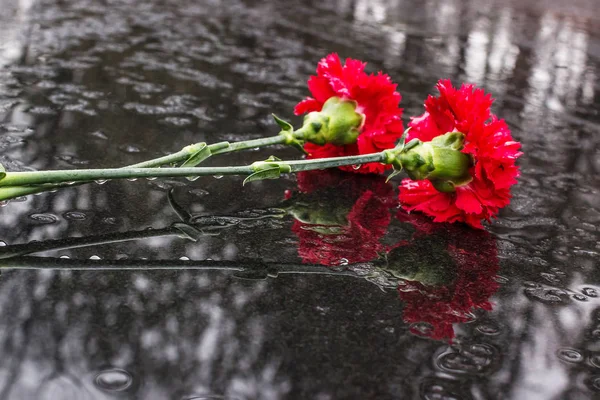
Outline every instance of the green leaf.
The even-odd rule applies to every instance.
[[[280,127],[283,131],[287,131],[292,132],[293,130],[293,126],[289,123],[286,121],[281,119],[277,116],[274,114],[272,114],[273,117],[275,121]]]
[[[399,146],[403,148],[405,145],[407,136],[409,131],[410,131],[411,127],[408,127],[403,133],[398,142],[397,147]]]
[[[291,146],[297,149],[303,153],[303,154],[308,155],[308,153],[304,148],[303,144],[296,140],[291,143]]]
[[[387,177],[386,182],[387,183],[394,177],[402,173],[402,169],[395,169],[395,167],[391,174]]]
[[[180,167],[195,167],[206,159],[211,156],[211,151],[209,147],[208,147],[206,143],[201,143],[198,148]]]
[[[255,172],[244,179],[243,184],[244,185],[249,182],[268,179],[278,179],[280,176],[280,169],[277,165],[272,167],[268,167]]]
[[[0,179],[3,179],[7,174],[5,169],[3,165],[1,163],[0,166]]]

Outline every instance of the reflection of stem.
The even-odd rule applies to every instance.
[[[306,274],[339,275],[358,277],[364,277],[351,269],[352,265],[345,266],[343,270],[335,269],[327,266],[289,263],[275,263],[263,262],[259,260],[219,261],[210,260],[206,261],[184,260],[87,260],[41,257],[34,257],[24,256],[0,261],[0,269],[44,269],[67,270],[186,270],[223,271],[249,273],[263,273],[263,278],[276,277],[281,274]],[[259,274],[247,275],[253,278],[258,278]],[[245,274],[239,274],[241,278]]]
[[[7,259],[41,252],[71,249],[122,242],[159,237],[175,236],[196,241],[201,237],[218,235],[221,230],[234,226],[243,221],[271,218],[280,218],[284,216],[285,210],[270,209],[271,213],[253,217],[223,216],[203,216],[197,217],[189,216],[190,223],[177,222],[166,228],[134,231],[77,237],[11,245],[0,247],[0,259]]]

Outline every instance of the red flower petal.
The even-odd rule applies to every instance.
[[[324,102],[333,96],[337,96],[356,101],[358,105],[358,110],[365,115],[365,121],[356,144],[341,146],[334,146],[329,144],[318,146],[309,143],[305,144],[305,149],[309,154],[308,158],[316,158],[368,154],[392,148],[403,133],[403,127],[401,119],[402,109],[398,107],[401,97],[396,90],[396,86],[387,75],[381,73],[375,74],[368,74],[364,72],[366,64],[358,60],[348,59],[342,64],[337,54],[330,54],[318,63],[317,76],[312,76],[307,83],[314,99],[305,99],[297,105],[294,112],[298,115],[313,111],[320,111]],[[351,166],[339,167],[343,170],[358,173],[381,173],[391,167],[382,164],[372,163],[355,168]]]
[[[408,139],[418,138],[423,141],[428,141],[438,136],[457,129],[465,135],[465,143],[462,151],[472,156],[475,164],[471,171],[472,181],[451,194],[437,192],[429,182],[413,182],[405,179],[401,184],[399,198],[404,209],[420,211],[440,222],[464,222],[476,228],[482,228],[481,221],[495,218],[500,208],[510,204],[510,189],[519,175],[519,168],[515,164],[516,159],[522,154],[519,150],[520,144],[512,139],[509,129],[504,120],[499,119],[489,111],[493,100],[490,95],[472,85],[462,85],[460,89],[455,89],[449,80],[440,80],[437,85],[441,95],[437,97],[429,96],[425,103],[425,113],[418,117],[412,117]]]

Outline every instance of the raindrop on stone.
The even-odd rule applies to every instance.
[[[557,354],[558,358],[564,361],[571,363],[578,363],[582,361],[583,360],[583,356],[578,350],[570,348],[562,348],[557,351]]]
[[[600,368],[600,354],[594,354],[590,356],[589,361],[589,362],[593,367]]]
[[[73,211],[69,211],[71,212],[66,212],[64,215],[65,218],[69,220],[85,220],[87,217],[85,213],[81,212]]]
[[[189,176],[185,178],[187,180],[192,182],[197,180],[198,178],[199,180],[199,176]]]
[[[39,213],[35,213],[37,214],[30,214],[29,218],[37,222],[45,224],[50,224],[58,222],[58,217],[52,214],[44,213],[46,214]]]
[[[583,294],[589,297],[593,297],[594,298],[598,297],[598,293],[596,289],[592,288],[583,288],[582,291]]]
[[[588,299],[585,295],[579,294],[575,294],[572,296],[575,300],[582,301],[588,301]]]
[[[209,192],[203,189],[201,189],[197,188],[199,189],[193,189],[189,191],[189,193],[198,196],[205,196],[209,194]]]
[[[88,258],[91,260],[101,260],[101,258],[100,257],[96,255],[93,255]]]
[[[213,178],[218,179],[224,178],[223,177],[223,175],[214,175]]]
[[[108,181],[106,180],[95,180],[95,183],[101,185],[105,184]]]
[[[130,373],[124,370],[114,368],[116,369],[109,369],[99,372],[95,377],[94,382],[97,387],[105,391],[114,392],[123,391],[127,390],[131,386],[133,382],[133,378]]]
[[[4,241],[0,240],[0,247],[8,246],[6,245],[8,244]]]
[[[195,395],[183,397],[181,400],[237,400],[230,397],[220,396],[222,395],[216,395],[208,394],[206,395]]]
[[[586,379],[585,382],[589,389],[594,390],[592,391],[600,392],[600,376],[598,375],[593,375]]]
[[[500,327],[496,324],[491,322],[486,322],[488,323],[482,323],[476,326],[476,330],[481,333],[485,335],[493,336],[498,335],[501,331]]]

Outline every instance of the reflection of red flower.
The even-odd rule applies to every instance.
[[[331,226],[295,221],[292,229],[299,239],[298,253],[305,263],[326,265],[330,266],[339,265],[344,259],[349,263],[369,261],[378,257],[379,253],[385,251],[384,247],[379,241],[386,231],[391,219],[389,209],[396,202],[393,187],[385,182],[384,178],[355,175],[333,170],[302,172],[298,174],[298,184],[300,191],[306,194],[318,194],[319,201],[327,201],[327,196],[321,196],[323,191],[329,190],[334,191],[335,196],[329,199],[331,205],[335,206],[340,199],[349,199],[353,203],[350,210],[345,217],[346,225],[336,226],[333,231],[326,232]]]
[[[425,322],[432,328],[426,333],[412,327],[411,332],[421,335],[426,335],[435,339],[451,339],[455,336],[452,324],[467,322],[473,319],[473,311],[479,309],[491,311],[493,304],[488,300],[500,287],[495,278],[499,268],[496,243],[492,235],[485,231],[475,231],[451,225],[430,223],[429,227],[421,220],[415,225],[416,231],[413,240],[418,241],[431,234],[435,236],[434,240],[446,241],[446,250],[455,263],[455,276],[452,282],[441,286],[427,286],[415,281],[404,280],[398,289],[400,298],[405,302],[403,314],[404,322],[411,324]],[[407,221],[412,217],[401,211],[397,214],[400,220]]]
[[[473,179],[470,183],[459,187],[452,193],[442,193],[437,191],[428,180],[416,181],[403,179],[400,189],[400,201],[406,210],[417,210],[434,217],[435,222],[452,222],[461,221],[478,228],[482,228],[481,219],[489,220],[497,215],[499,209],[509,204],[511,187],[520,173],[514,161],[522,154],[519,150],[520,144],[512,139],[509,129],[504,120],[499,119],[491,113],[490,108],[493,100],[489,94],[485,95],[482,89],[477,89],[470,85],[464,85],[458,90],[454,88],[449,80],[440,80],[437,85],[440,97],[429,96],[425,103],[426,112],[421,116],[412,119],[407,140],[418,138],[423,141],[428,141],[437,136],[456,130],[465,134],[465,144],[462,151],[472,156],[475,162],[470,172]]]
[[[310,143],[305,144],[305,149],[309,154],[309,158],[320,158],[374,153],[393,147],[402,134],[403,128],[401,118],[402,110],[398,106],[402,96],[396,91],[397,85],[392,83],[388,75],[380,73],[376,74],[365,74],[364,69],[366,64],[358,60],[347,59],[345,65],[342,64],[337,54],[330,54],[319,62],[317,69],[317,76],[311,76],[308,82],[308,86],[313,98],[309,97],[297,104],[294,111],[297,116],[314,111],[321,111],[323,105],[330,97],[337,96],[343,99],[351,99],[358,103],[357,111],[365,115],[364,124],[355,144],[340,146],[329,144],[322,146]],[[356,169],[351,166],[339,167],[350,172],[373,173],[381,173],[390,166],[376,163],[368,163]]]

